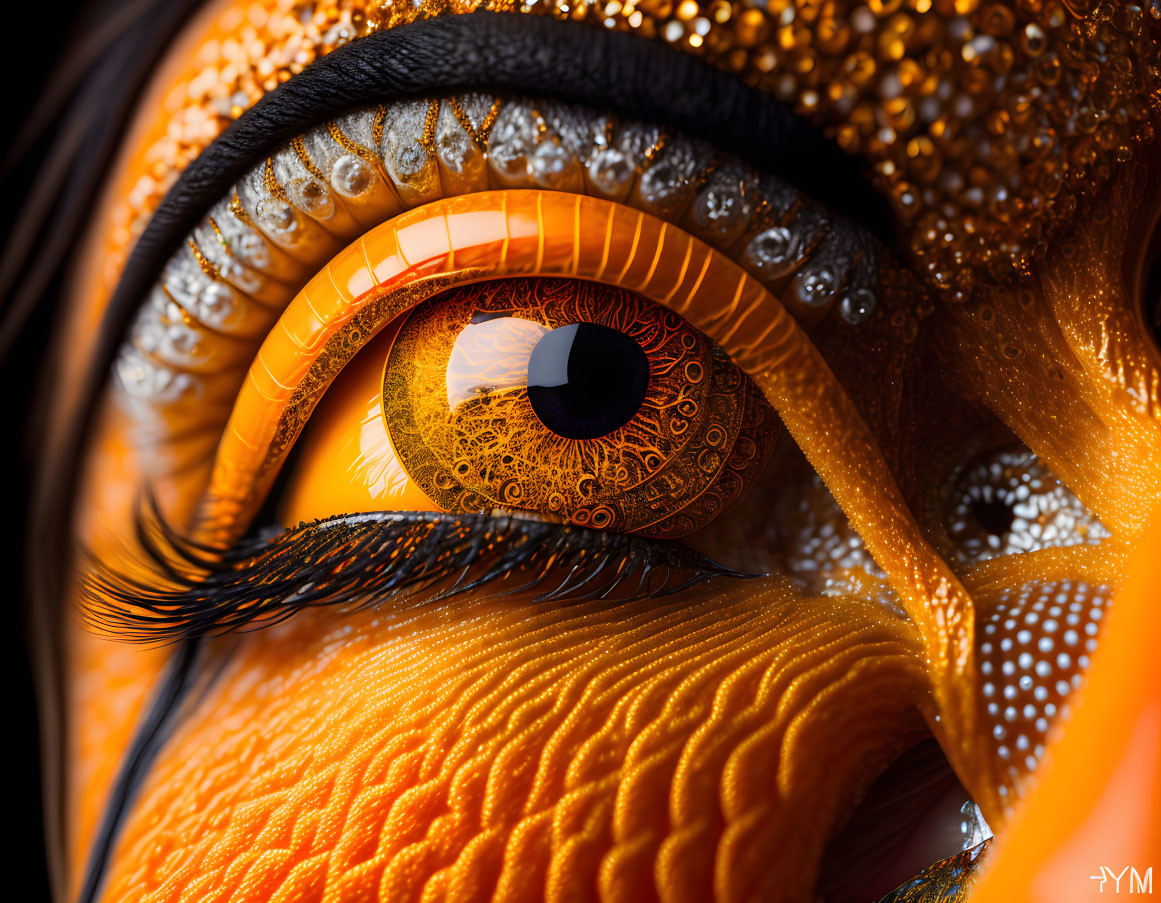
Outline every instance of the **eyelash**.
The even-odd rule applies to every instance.
[[[135,530],[144,558],[114,563],[86,552],[81,600],[88,624],[130,642],[163,643],[269,627],[307,608],[341,605],[352,611],[406,599],[409,593],[449,579],[452,585],[426,598],[424,603],[438,602],[496,583],[500,597],[535,593],[531,601],[579,601],[610,596],[627,587],[617,601],[662,597],[720,577],[745,578],[761,576],[732,570],[679,544],[511,516],[386,513],[339,516],[272,533],[269,529],[254,533],[223,551],[193,543],[171,527],[151,500],[140,507]]]

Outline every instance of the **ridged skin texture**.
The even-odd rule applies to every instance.
[[[109,901],[276,900],[721,901],[809,899],[825,829],[892,754],[922,731],[923,679],[913,627],[880,608],[850,599],[807,599],[778,581],[740,581],[706,592],[629,603],[535,604],[528,597],[464,598],[408,609],[407,603],[339,617],[335,611],[312,612],[242,639],[213,687],[192,708],[146,781],[120,836],[102,899]]]

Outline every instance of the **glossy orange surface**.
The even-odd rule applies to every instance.
[[[288,484],[280,511],[281,522],[290,525],[334,516],[334,512],[355,513],[379,511],[440,511],[406,473],[392,444],[383,413],[382,388],[382,367],[392,336],[386,331],[368,343],[362,354],[352,361],[331,387],[300,440],[295,475]]]
[[[1158,516],[1143,535],[1130,562],[1126,582],[1109,617],[1106,638],[1094,657],[1076,714],[1057,743],[1041,779],[995,853],[995,860],[973,900],[981,903],[1085,901],[1102,899],[1105,893],[1142,893],[1144,885],[1134,883],[1133,869],[1143,882],[1150,869],[1155,893],[1161,860],[1161,658],[1155,649],[1161,634],[1161,575],[1154,551],[1161,548],[1161,520]]]

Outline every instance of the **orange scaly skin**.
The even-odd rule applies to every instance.
[[[802,900],[814,880],[809,868],[825,839],[822,827],[922,723],[917,711],[925,683],[911,626],[867,604],[802,598],[774,580],[758,591],[752,584],[663,603],[556,605],[480,597],[337,618],[332,611],[313,612],[244,639],[205,704],[195,706],[147,783],[117,847],[104,898],[108,900],[588,900],[691,900]]]

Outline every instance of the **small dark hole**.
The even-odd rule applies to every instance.
[[[981,527],[989,533],[996,536],[1006,535],[1011,529],[1014,519],[1014,513],[1010,506],[1001,501],[995,500],[988,501],[978,500],[972,503],[972,514]]]

